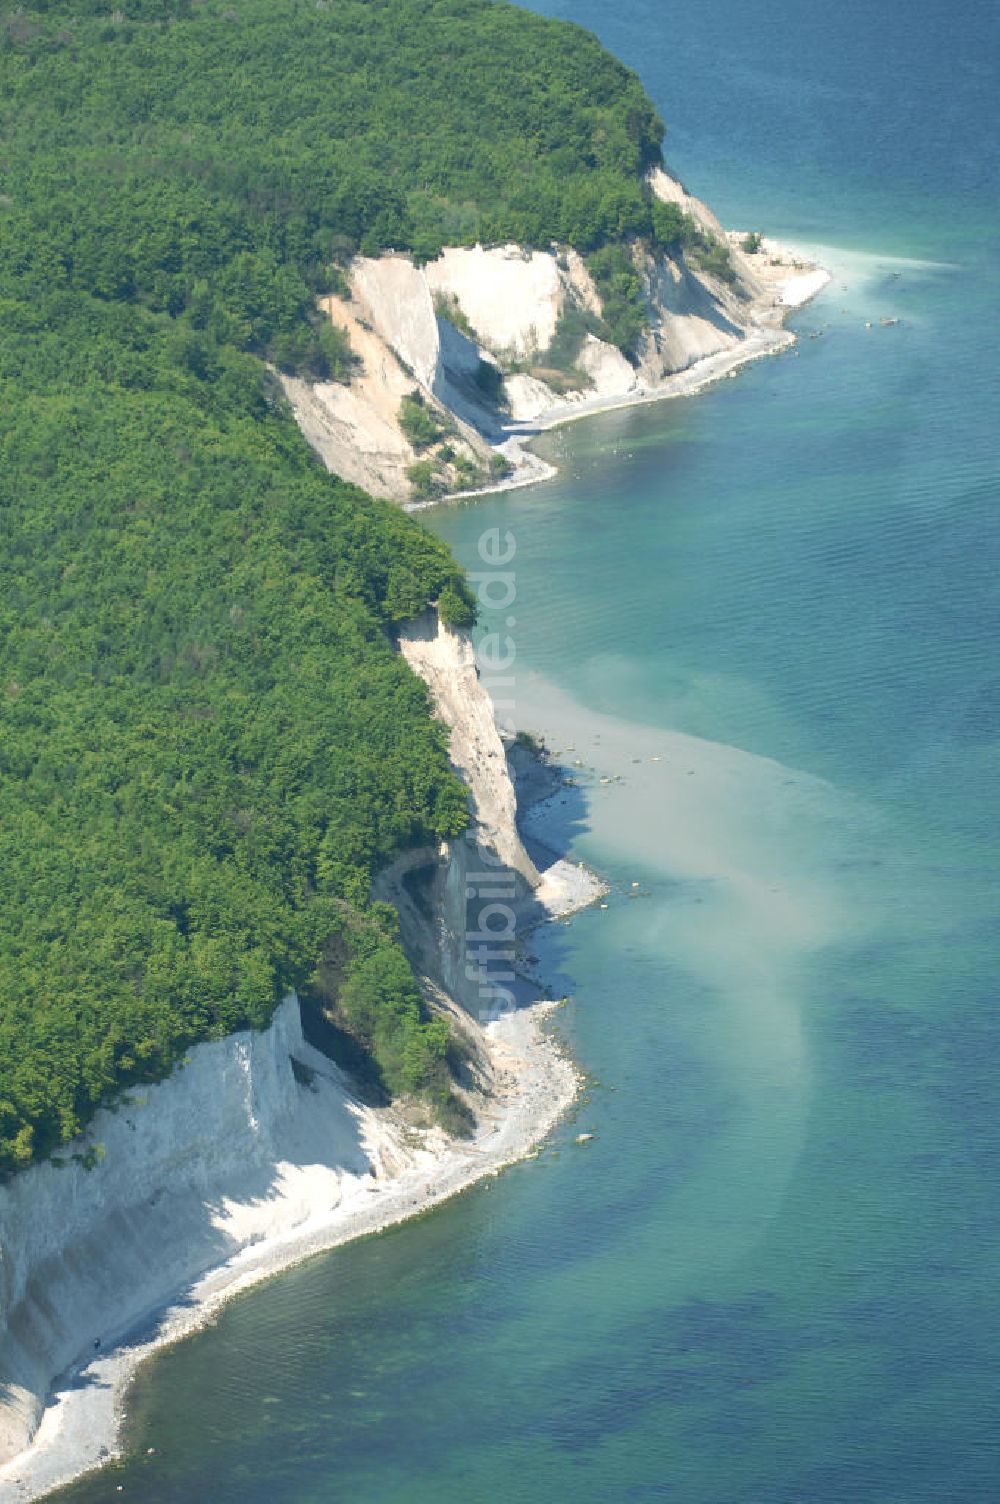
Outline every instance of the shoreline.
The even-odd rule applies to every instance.
[[[0,1468],[0,1500],[5,1504],[27,1504],[115,1460],[123,1454],[129,1386],[145,1360],[209,1324],[229,1300],[304,1261],[355,1240],[371,1236],[428,1211],[525,1158],[571,1108],[585,1077],[564,1047],[545,1026],[561,1003],[545,1000],[513,1012],[487,1026],[491,1063],[503,1085],[470,1142],[451,1140],[426,1163],[409,1168],[383,1186],[366,1187],[331,1211],[248,1247],[207,1272],[192,1285],[172,1292],[128,1330],[114,1334],[109,1351],[68,1371],[53,1390],[30,1447]]]
[[[516,465],[514,474],[487,486],[455,492],[422,501],[404,503],[402,509],[411,513],[531,486],[557,477],[558,467],[538,457],[529,446],[540,435],[594,416],[699,394],[717,382],[735,375],[744,366],[793,348],[799,336],[787,328],[787,318],[800,311],[833,281],[834,272],[810,259],[800,247],[764,240],[765,251],[785,257],[789,276],[773,285],[779,301],[758,306],[752,313],[753,328],[738,345],[698,359],[653,387],[639,387],[624,394],[555,403],[536,419],[506,425],[507,438],[496,448]],[[730,232],[730,242],[738,242],[741,232]]]

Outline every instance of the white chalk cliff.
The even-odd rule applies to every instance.
[[[265,1033],[242,1033],[192,1049],[188,1063],[165,1082],[134,1089],[114,1112],[100,1111],[84,1138],[0,1188],[0,1462],[22,1449],[36,1428],[53,1379],[101,1343],[105,1345],[201,1273],[280,1227],[303,1222],[362,1190],[386,1154],[404,1152],[378,1117],[355,1101],[338,1069],[303,1041],[297,999],[288,998]],[[314,1075],[311,1087],[297,1081],[293,1059]]]
[[[649,323],[632,362],[616,347],[588,332],[569,368],[554,370],[545,361],[563,317],[573,313],[601,318],[602,300],[582,257],[569,246],[529,251],[516,245],[448,248],[422,268],[400,254],[356,258],[348,270],[349,297],[326,297],[321,304],[334,323],[346,330],[359,363],[351,382],[313,385],[289,376],[281,378],[299,424],[330,469],[375,493],[405,502],[415,494],[408,471],[417,459],[431,459],[441,490],[473,489],[490,482],[490,454],[497,451],[513,466],[516,480],[538,478],[547,469],[519,443],[530,431],[567,417],[665,393],[672,378],[711,357],[751,355],[782,344],[781,324],[788,308],[818,290],[814,269],[771,241],[753,256],[742,253],[739,237],[724,231],[715,216],[664,169],[657,167],[648,180],[656,196],[677,206],[729,253],[734,276],[729,282],[698,266],[698,257],[635,254]],[[435,412],[445,432],[439,445],[417,453],[399,426],[401,398],[414,392]]]

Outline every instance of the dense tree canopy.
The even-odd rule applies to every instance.
[[[0,121],[4,142],[3,268],[32,286],[78,288],[112,300],[133,298],[209,329],[216,337],[316,375],[341,372],[345,353],[308,334],[315,293],[330,283],[331,263],[357,250],[401,249],[430,258],[444,245],[513,239],[532,246],[565,240],[586,251],[629,236],[654,240],[664,226],[642,176],[659,154],[662,126],[636,77],[582,30],[484,0],[240,0],[230,3],[127,0],[111,14],[102,0],[39,0],[0,24]]]
[[[317,376],[345,376],[352,358],[343,339],[316,318],[315,299],[350,253],[394,246],[426,258],[446,243],[515,238],[533,245],[561,239],[602,255],[629,324],[623,240],[677,238],[685,228],[651,201],[642,176],[658,154],[662,128],[636,79],[581,30],[481,0],[124,0],[40,0],[0,16],[0,1078],[0,1170],[18,1167],[68,1139],[123,1085],[164,1075],[195,1040],[266,1023],[283,991],[337,973],[342,1015],[390,1088],[441,1093],[445,1034],[425,1016],[385,910],[368,902],[372,874],[402,847],[458,832],[468,814],[422,688],[392,651],[389,628],[440,597],[450,621],[469,616],[467,589],[448,553],[414,522],[324,473],[312,457],[258,358]]]

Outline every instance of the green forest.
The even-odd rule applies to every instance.
[[[398,944],[392,912],[369,901],[372,875],[402,848],[462,831],[468,807],[423,689],[392,649],[392,627],[441,597],[453,622],[471,619],[470,595],[452,558],[418,523],[325,473],[300,436],[264,360],[315,377],[344,378],[354,359],[342,335],[315,316],[315,296],[336,287],[350,255],[393,247],[427,259],[446,243],[566,240],[598,258],[633,324],[624,242],[675,243],[690,232],[677,212],[653,203],[642,179],[659,152],[663,128],[637,80],[582,30],[484,0],[121,0],[41,0],[0,16],[0,1083],[0,1170],[11,1171],[53,1151],[128,1084],[164,1077],[195,1041],[265,1024],[290,986],[306,994],[335,972],[345,1020],[386,1087],[448,1102],[447,1032],[427,1016]]]

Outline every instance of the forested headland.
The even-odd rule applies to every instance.
[[[347,377],[353,358],[344,338],[316,316],[316,296],[338,288],[349,257],[392,247],[428,259],[446,244],[567,241],[593,257],[610,317],[636,320],[627,244],[677,245],[693,232],[677,211],[650,198],[644,174],[659,157],[662,126],[636,78],[582,30],[484,0],[121,0],[41,0],[0,17],[0,1171],[52,1153],[124,1086],[165,1076],[195,1041],[267,1022],[283,993],[337,974],[341,1017],[386,1087],[448,1101],[447,1030],[427,1017],[386,908],[370,903],[371,876],[403,847],[457,834],[467,822],[466,800],[421,686],[392,650],[390,629],[446,592],[453,618],[472,610],[455,562],[417,523],[325,473],[301,437],[264,362],[320,379]]]

